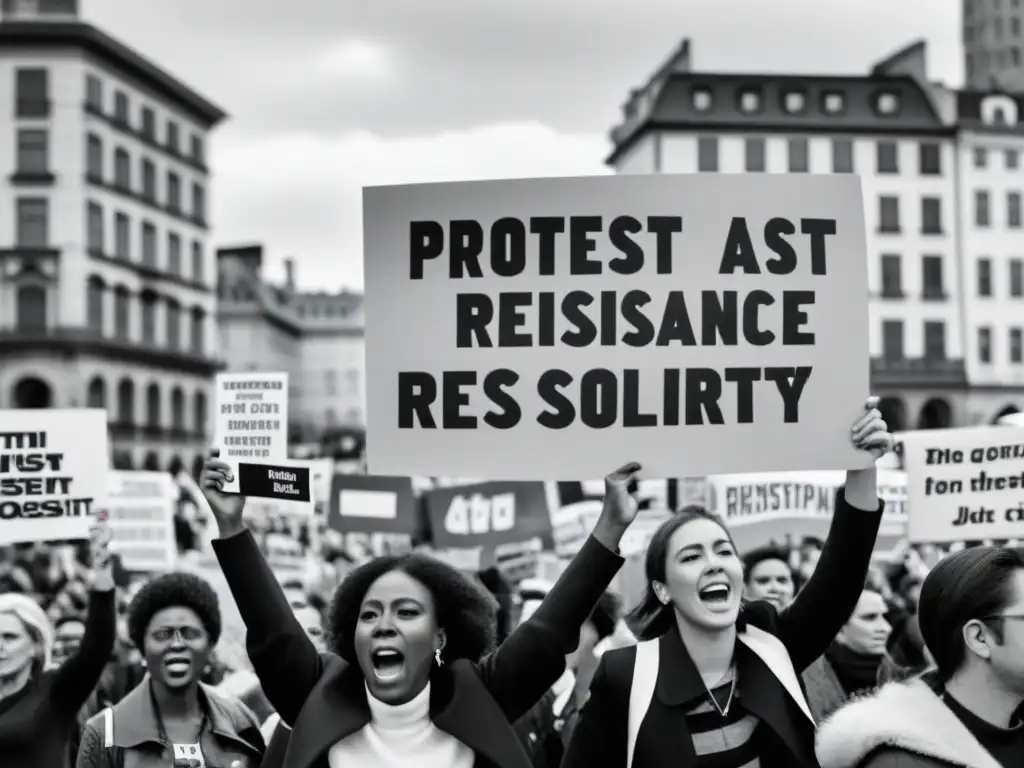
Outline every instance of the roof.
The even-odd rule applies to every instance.
[[[138,53],[95,27],[85,22],[29,21],[0,21],[0,49],[77,48],[95,56],[115,69],[132,77],[176,106],[206,128],[211,128],[227,117],[226,112]]]

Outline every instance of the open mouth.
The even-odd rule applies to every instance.
[[[180,658],[173,658],[164,660],[164,667],[169,677],[178,678],[187,677],[191,669],[191,664],[189,660]]]
[[[706,586],[699,590],[698,595],[702,602],[709,605],[721,606],[727,603],[731,595],[731,588],[728,584],[722,583],[714,583]]]
[[[378,681],[387,682],[396,680],[402,673],[404,666],[404,655],[396,649],[377,649],[371,653],[371,660],[375,676]]]

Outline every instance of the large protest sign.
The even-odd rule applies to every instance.
[[[426,528],[410,477],[366,475],[353,475],[337,473],[333,476],[327,521],[330,528],[341,534],[343,547],[348,551],[371,555],[398,554],[411,550],[414,542],[426,536]]]
[[[106,495],[109,469],[108,432],[106,411],[97,409],[16,409],[0,411],[0,544],[54,540],[86,539],[95,520],[96,503]]]
[[[239,493],[239,464],[243,462],[249,465],[272,465],[288,459],[288,374],[253,372],[249,373],[218,374],[216,378],[216,423],[215,444],[220,450],[220,458],[234,468],[234,480],[223,487],[226,493]]]
[[[177,561],[177,547],[174,530],[174,513],[180,489],[172,476],[165,472],[133,471],[115,471],[109,473],[108,492],[98,505],[107,510],[112,539],[111,550],[120,556],[122,563],[127,570],[146,573],[173,570]]]
[[[364,188],[364,263],[366,286],[369,470],[389,474],[457,474],[498,479],[565,479],[603,476],[611,467],[638,460],[650,477],[721,472],[864,467],[871,458],[849,446],[848,431],[868,393],[867,287],[861,183],[856,176],[706,175],[651,175],[477,182]]]
[[[903,455],[908,478],[909,518],[909,535],[912,541],[939,543],[976,540],[1024,538],[1024,429],[1004,426],[964,429],[930,430],[902,433]]]

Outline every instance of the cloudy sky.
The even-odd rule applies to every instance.
[[[271,278],[279,279],[284,256],[296,257],[299,283],[306,288],[361,287],[361,189],[363,185],[469,179],[606,173],[607,134],[630,87],[640,84],[684,37],[691,37],[695,66],[698,70],[861,73],[873,62],[914,39],[928,39],[931,76],[956,85],[962,81],[958,3],[935,0],[682,0],[313,0],[82,0],[85,17],[185,80],[232,115],[213,140],[215,240],[219,245],[261,241],[267,248]]]

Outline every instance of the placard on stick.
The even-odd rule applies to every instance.
[[[725,472],[869,467],[872,458],[849,447],[849,428],[869,391],[865,238],[860,181],[855,175],[648,175],[479,182],[364,188],[364,249],[367,320],[368,463],[371,473],[484,476],[495,480],[599,477],[628,461],[639,461],[651,477]]]
[[[232,483],[225,484],[224,491],[228,493],[238,493],[238,462],[253,464],[274,464],[288,459],[288,373],[248,373],[218,374],[216,378],[217,403],[216,432],[215,444],[220,450],[220,458],[233,467],[234,477]]]

